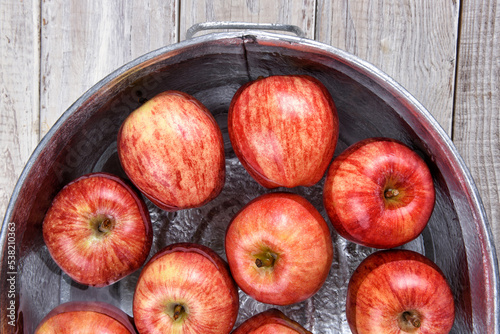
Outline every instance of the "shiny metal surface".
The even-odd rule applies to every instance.
[[[223,240],[225,228],[236,211],[251,199],[266,192],[248,176],[233,154],[227,134],[227,110],[233,94],[243,83],[261,76],[284,74],[309,74],[321,80],[330,91],[338,108],[340,123],[340,136],[335,156],[352,143],[367,137],[386,136],[401,140],[419,153],[430,167],[436,187],[436,205],[428,226],[418,239],[403,247],[423,253],[439,265],[449,280],[456,300],[456,319],[452,333],[499,333],[499,276],[496,255],[489,227],[479,194],[465,165],[451,141],[430,114],[403,88],[375,67],[351,55],[327,45],[300,37],[266,32],[249,27],[242,31],[209,34],[193,38],[149,53],[116,70],[88,91],[67,110],[36,148],[16,186],[5,217],[2,231],[1,304],[9,303],[8,239],[9,227],[15,226],[16,259],[17,318],[21,319],[24,332],[31,333],[43,316],[58,304],[72,300],[100,300],[118,306],[131,315],[131,303],[138,272],[107,288],[97,289],[78,285],[64,275],[50,257],[41,237],[41,223],[53,197],[66,183],[85,173],[101,170],[124,176],[116,154],[116,137],[121,121],[146,99],[164,90],[177,89],[193,95],[211,110],[225,135],[227,176],[226,185],[219,197],[202,208],[166,214],[149,203],[155,234],[151,256],[162,247],[176,241],[198,242],[210,247],[224,257]],[[346,286],[351,273],[362,260],[375,250],[346,242],[332,230],[335,247],[335,257],[328,281],[318,294],[305,302],[282,308],[289,315],[315,333],[349,333],[344,311]],[[308,198],[326,218],[321,197],[323,180],[311,188],[300,187],[290,190]],[[254,313],[268,308],[240,293],[241,308],[238,324]],[[0,309],[3,333],[10,333],[6,307]],[[197,27],[190,32],[190,37],[200,31]]]
[[[235,29],[241,31],[253,29],[263,30],[267,30],[285,32],[289,32],[299,37],[305,37],[305,33],[298,27],[294,25],[263,23],[239,22],[234,22],[230,21],[226,22],[222,21],[215,22],[204,22],[196,24],[189,28],[186,33],[186,39],[192,39],[197,33],[201,31],[214,30]]]

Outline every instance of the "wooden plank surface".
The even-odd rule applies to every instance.
[[[189,0],[180,2],[180,8],[181,18],[179,23],[181,35],[181,39],[185,39],[185,32],[193,25],[197,23],[212,21],[232,21],[262,23],[271,23],[292,24],[297,26],[303,30],[308,38],[314,38],[315,0],[279,0],[275,1],[259,0],[240,1],[238,0],[205,0],[199,1]]]
[[[456,61],[456,44],[458,31],[459,7],[455,0],[437,0],[395,1],[382,0],[364,1],[339,1],[319,0],[316,26],[318,40],[349,52],[373,64],[397,81],[428,109],[449,135],[451,133],[453,106],[454,80]]]
[[[373,0],[346,1],[318,0],[269,1],[193,0],[102,1],[87,0],[55,1],[34,1],[5,0],[0,3],[1,18],[0,27],[1,70],[0,77],[0,138],[2,145],[0,171],[0,209],[3,215],[15,182],[35,146],[65,109],[86,90],[113,70],[140,55],[157,48],[185,39],[185,31],[193,24],[206,21],[233,21],[291,23],[303,29],[307,36],[351,52],[379,67],[400,83],[425,106],[452,137],[477,183],[490,222],[493,228],[496,245],[500,244],[499,199],[500,160],[499,147],[499,77],[498,16],[500,12],[497,2],[492,0],[427,0],[405,1]]]
[[[372,63],[395,79],[425,106],[451,137],[474,178],[493,232],[494,243],[500,248],[500,57],[499,35],[500,5],[495,0],[359,0],[355,1],[323,0],[147,0],[143,1],[121,0],[100,1],[92,0],[23,0],[1,0],[0,8],[0,212],[3,217],[14,186],[27,160],[42,137],[66,109],[89,88],[118,67],[149,51],[184,40],[187,29],[196,23],[210,21],[234,21],[293,24],[301,28],[306,36],[350,52]]]
[[[42,25],[41,34],[40,119],[42,136],[46,133],[65,110],[89,88],[114,70],[141,55],[155,49],[177,42],[177,1],[148,0],[139,2],[130,0],[90,1],[73,1],[43,1],[41,7]]]
[[[461,35],[460,33],[456,94],[456,103],[454,114],[453,140],[470,171],[474,179],[483,202],[493,233],[497,250],[500,246],[500,90],[500,46],[498,42],[500,35],[500,4],[493,0],[471,0],[462,2]]]
[[[15,184],[25,165],[39,141],[39,92],[40,52],[39,29],[40,6],[38,1],[1,1],[0,6],[0,128],[0,140],[1,144],[0,157],[0,211],[3,216]]]

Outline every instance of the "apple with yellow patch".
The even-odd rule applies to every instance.
[[[203,104],[188,94],[178,91],[165,91],[153,97],[131,113],[122,124],[118,136],[118,153],[121,164],[126,174],[145,196],[160,208],[169,211],[198,207],[210,201],[220,193],[225,181],[225,157],[222,133],[213,116]]]
[[[360,263],[349,280],[346,304],[346,315],[348,323],[353,334],[383,333],[421,333],[444,334],[449,333],[452,328],[455,317],[455,308],[453,295],[447,280],[440,268],[428,258],[416,252],[407,250],[394,249],[381,251],[372,254]]]
[[[63,334],[86,333],[103,333],[126,334],[136,334],[133,319],[120,309],[110,304],[101,302],[95,302],[79,301],[77,302],[68,302],[57,306],[48,313],[42,320],[35,330],[34,334]]]
[[[325,220],[313,205],[305,198],[296,194],[280,192],[275,192],[259,196],[244,206],[234,217],[227,228],[225,239],[226,254],[231,272],[238,286],[251,297],[261,302],[276,305],[288,305],[303,301],[312,296],[321,288],[329,273],[333,258],[333,246],[329,228]]]
[[[128,182],[117,176],[107,173],[98,172],[84,175],[74,180],[62,188],[53,201],[44,219],[42,228],[44,241],[50,254],[59,267],[75,281],[85,285],[100,287],[110,285],[137,270],[144,264],[150,252],[153,236],[153,232],[149,214],[146,204],[138,191]]]
[[[313,334],[307,330],[297,322],[291,319],[278,309],[272,308],[251,317],[244,322],[233,331],[232,334]]]
[[[190,243],[177,243],[168,246],[161,250],[147,263],[142,271],[136,286],[133,301],[133,313],[137,329],[141,334],[152,333],[192,333],[219,334],[230,333],[236,321],[239,308],[239,302],[238,289],[230,274],[227,264],[218,254],[206,246]]]

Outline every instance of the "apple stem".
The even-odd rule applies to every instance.
[[[396,196],[399,195],[399,191],[396,189],[395,189],[389,188],[391,189],[387,189],[384,193],[385,198],[391,198]]]
[[[113,228],[113,224],[111,220],[112,219],[106,218],[101,222],[99,223],[98,228],[99,232],[103,233],[107,233],[108,232]]]
[[[174,320],[177,320],[184,312],[184,307],[181,305],[176,305],[174,308],[174,312],[173,316]]]
[[[421,326],[421,322],[419,316],[416,314],[407,311],[403,313],[403,315],[404,319],[413,326],[413,327],[418,328]]]
[[[275,257],[271,253],[267,252],[264,256],[260,257],[257,258],[255,262],[255,263],[258,268],[265,267],[271,267],[273,266],[275,261]]]

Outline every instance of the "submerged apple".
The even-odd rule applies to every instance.
[[[225,158],[222,134],[214,118],[204,105],[188,94],[177,91],[166,91],[155,96],[130,114],[121,126],[118,137],[118,152],[120,161],[124,171],[141,192],[160,208],[170,211],[201,206],[217,196],[222,189],[225,179]]]
[[[142,271],[135,289],[133,304],[133,312],[136,326],[140,333],[190,333],[219,334],[230,333],[235,323],[239,308],[239,299],[237,287],[230,274],[227,264],[220,256],[208,247],[196,244],[186,243],[178,243],[166,247],[155,255],[146,265]]]
[[[283,75],[258,79],[242,86],[235,94],[230,105],[228,117],[228,129],[230,140],[236,155],[248,172],[258,183],[268,188],[283,187],[310,186],[317,183],[323,176],[333,156],[338,137],[338,115],[330,93],[320,81],[312,77],[304,75]]]
[[[133,320],[124,312],[113,305],[101,302],[90,302],[80,301],[78,302],[70,302],[59,305],[49,312],[42,320],[36,329],[34,334],[63,334],[86,333],[103,333],[126,334],[135,334],[136,332],[133,324]]]
[[[273,308],[260,313],[251,317],[244,322],[236,329],[231,334],[309,334],[313,334],[304,328],[297,322],[289,318],[279,310]]]
[[[139,193],[119,177],[106,173],[93,173],[82,176],[65,186],[55,197],[43,221],[43,238],[50,254],[59,267],[75,281],[82,284],[100,287],[114,283],[138,269],[146,260],[152,244],[152,228],[148,210]]]
[[[334,160],[330,167],[325,181],[323,197],[326,210],[332,224],[339,234],[346,239],[365,246],[379,248],[393,248],[408,242],[418,237],[427,224],[432,213],[435,199],[435,191],[431,173],[422,158],[401,142],[387,138],[369,138],[351,145]]]
[[[263,195],[253,200],[242,208],[231,221],[226,231],[225,244],[226,254],[232,275],[240,288],[250,296],[261,302],[277,305],[287,305],[303,301],[316,293],[324,283],[329,273],[333,257],[333,247],[329,228],[326,222],[313,205],[304,198],[295,194],[277,192]]]
[[[348,285],[346,308],[346,314],[349,325],[354,334],[375,333],[423,333],[442,334],[449,333],[453,325],[455,316],[453,295],[447,281],[439,267],[427,258],[416,252],[405,250],[386,250],[377,252],[367,257],[358,267],[353,274]]]

